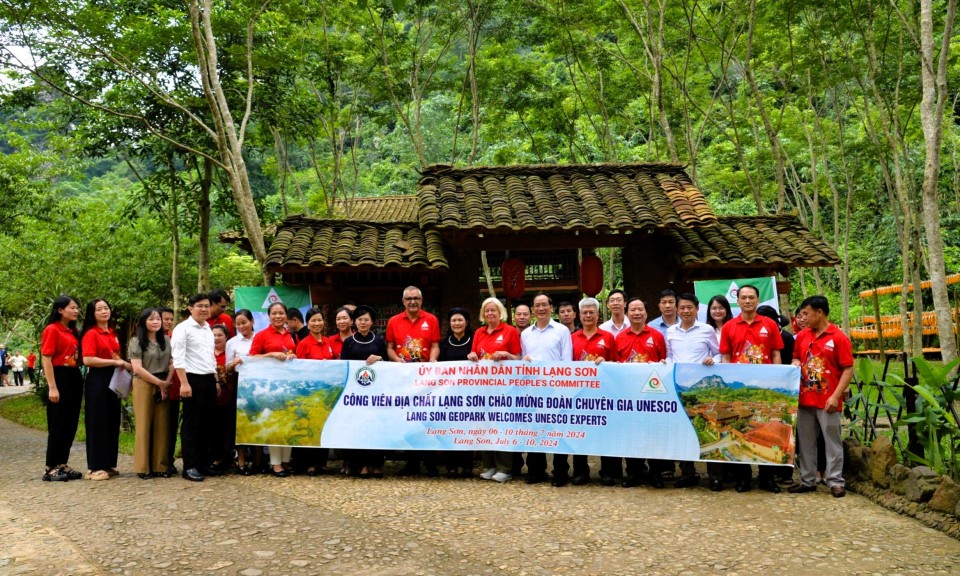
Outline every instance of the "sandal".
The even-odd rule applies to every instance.
[[[86,477],[90,480],[99,481],[107,480],[111,477],[108,472],[104,470],[97,470],[89,473],[90,474]]]
[[[118,470],[114,468],[111,469],[105,470],[109,477],[113,477],[118,476],[120,474]]]
[[[67,475],[68,480],[79,480],[83,478],[83,474],[81,472],[77,471],[66,465],[62,465],[58,467],[61,472]]]

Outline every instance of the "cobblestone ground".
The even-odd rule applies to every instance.
[[[826,491],[804,495],[710,492],[706,489],[663,489],[529,486],[517,480],[503,485],[480,480],[410,479],[359,480],[329,476],[277,479],[269,476],[209,478],[198,485],[178,478],[141,480],[131,472],[131,458],[120,456],[121,477],[103,481],[41,482],[45,435],[0,419],[0,574],[238,574],[246,576],[285,574],[480,575],[613,574],[802,574],[960,574],[960,543],[853,495],[834,500]],[[78,469],[85,467],[83,446],[76,444],[70,462]]]

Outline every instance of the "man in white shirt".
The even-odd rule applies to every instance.
[[[621,290],[617,289],[610,292],[607,299],[607,307],[611,314],[611,318],[600,325],[600,329],[610,333],[615,337],[621,332],[629,328],[629,322],[626,318],[625,312],[626,298],[626,294]]]
[[[572,339],[568,329],[552,318],[553,307],[551,298],[546,293],[538,293],[533,300],[533,313],[537,321],[521,333],[522,357],[527,361],[572,361]],[[546,480],[546,453],[528,453],[527,460],[528,475],[526,480],[527,484],[535,484]],[[567,484],[569,480],[569,468],[566,455],[554,455],[554,472],[552,484],[559,487]]]
[[[188,300],[189,317],[174,328],[171,338],[171,349],[174,366],[180,381],[180,391],[183,407],[183,419],[181,427],[181,446],[183,457],[183,478],[192,481],[202,481],[205,475],[221,475],[222,471],[211,467],[214,437],[212,412],[216,397],[216,366],[213,331],[206,321],[210,313],[210,300],[206,294],[197,294]]]
[[[721,361],[717,333],[712,327],[697,320],[699,301],[695,294],[686,293],[679,295],[677,309],[679,317],[679,322],[669,327],[666,334],[667,350],[667,362],[672,363],[701,363],[708,366]],[[680,461],[681,478],[673,485],[677,488],[692,487],[697,486],[699,479],[694,463],[690,461]]]
[[[677,308],[678,303],[677,294],[674,290],[668,288],[662,291],[659,296],[658,306],[662,316],[648,322],[648,326],[657,330],[665,337],[668,328],[678,323]]]

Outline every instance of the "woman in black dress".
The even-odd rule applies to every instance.
[[[455,307],[448,312],[448,331],[445,338],[441,339],[438,361],[465,361],[471,351],[474,331],[470,327],[471,314],[465,308]],[[463,451],[448,451],[444,455],[448,478],[472,478],[473,458],[473,451]]]
[[[356,332],[344,340],[340,356],[340,360],[363,360],[369,365],[382,360],[387,356],[386,342],[383,337],[373,332],[372,327],[377,314],[372,307],[362,305],[357,307],[352,316],[356,328]],[[347,455],[347,463],[344,470],[344,474],[351,475],[354,470],[359,470],[360,478],[383,478],[384,452],[377,450],[348,450]]]

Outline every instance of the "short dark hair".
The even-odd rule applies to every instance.
[[[267,311],[268,315],[275,307],[279,306],[283,307],[286,316],[287,311],[287,307],[281,302],[273,302],[268,306]]]
[[[812,309],[822,311],[825,315],[829,316],[829,303],[826,297],[822,295],[814,295],[803,300],[800,306],[800,310],[808,306]]]
[[[225,337],[229,338],[229,334],[227,328],[224,324],[216,324],[211,327],[211,330],[218,330],[222,332]]]
[[[760,292],[758,288],[754,285],[750,284],[744,284],[738,288],[738,297],[739,295],[739,291],[743,290],[744,288],[748,288],[753,290],[758,298],[759,298],[760,294]]]
[[[574,308],[573,302],[572,304],[570,301],[564,301],[560,302],[557,306],[558,310],[563,307],[565,306],[569,306],[572,308]]]
[[[536,298],[542,296],[546,297],[550,306],[553,306],[553,301],[549,294],[545,292],[541,291],[541,292],[536,293],[533,298],[532,301],[536,300]]]
[[[157,309],[160,313],[162,317],[163,312],[164,313],[168,313],[175,316],[175,313],[173,309],[169,307],[158,307]]]
[[[781,324],[781,318],[778,312],[772,306],[766,305],[762,305],[757,308],[756,313],[759,315],[769,318],[775,322],[779,325]]]
[[[211,302],[217,301],[218,305],[221,300],[226,300],[228,303],[230,299],[228,293],[223,289],[215,289],[208,292],[208,296]]]
[[[304,319],[308,322],[314,316],[318,314],[322,315],[322,311],[319,307],[315,306],[310,308],[307,312]],[[287,311],[288,315],[288,320],[291,316],[291,310],[295,310],[297,314],[301,314],[300,313],[299,309],[288,307]]]
[[[188,298],[188,306],[192,306],[196,304],[201,301],[205,300],[210,301],[209,295],[205,293],[198,293]]]
[[[672,289],[668,288],[661,291],[658,296],[658,302],[664,298],[669,297],[673,297],[676,303],[677,301],[677,292]]]
[[[636,296],[628,298],[625,305],[627,309],[633,301],[638,301],[645,306],[643,307],[646,308],[646,303],[640,297]]]
[[[699,307],[700,302],[696,295],[692,293],[686,292],[679,295],[678,300],[678,304],[680,300],[681,301],[688,301],[693,302],[694,306]]]
[[[529,311],[531,307],[529,304],[525,303],[519,303],[514,307],[514,311],[520,307],[522,306],[527,308]]]
[[[246,317],[252,324],[254,321],[253,313],[247,309],[241,309],[236,311],[234,319],[241,316]]]
[[[618,294],[620,294],[624,299],[624,300],[628,299],[626,294],[623,290],[619,289],[615,289],[610,291],[606,300],[607,300],[608,303],[610,299],[613,295]]]
[[[304,316],[298,308],[291,306],[286,306],[286,311],[288,320],[292,319],[294,320],[298,320],[302,322],[304,321]]]

